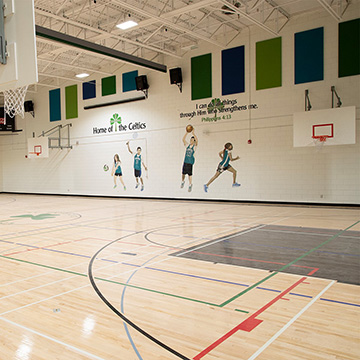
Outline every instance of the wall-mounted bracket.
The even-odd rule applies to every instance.
[[[67,148],[72,149],[72,147],[70,144],[70,127],[72,127],[72,123],[64,125],[58,125],[47,131],[42,133],[40,136],[48,136],[49,144],[49,149],[54,149],[58,148],[62,149]],[[62,129],[66,129],[67,135],[66,137],[62,136]],[[57,134],[57,136],[52,136],[50,135],[55,135],[53,134]],[[64,141],[66,142],[64,145]]]
[[[334,104],[335,104],[334,100],[335,96],[337,100],[336,107],[339,108],[340,108],[342,104],[341,100],[336,91],[335,86],[331,86],[332,98],[332,108],[334,108]]]
[[[5,13],[4,15],[5,8],[5,4],[4,6],[3,0],[0,0],[0,63],[2,64],[6,64],[7,62],[6,44],[5,35]]]
[[[305,91],[305,111],[310,111],[312,107],[310,101],[309,95],[309,91],[307,88]]]

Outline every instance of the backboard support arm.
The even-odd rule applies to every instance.
[[[5,65],[7,62],[6,44],[5,35],[5,13],[4,15],[5,6],[3,2],[3,0],[0,0],[0,63]]]

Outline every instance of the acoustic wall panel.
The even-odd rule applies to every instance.
[[[195,100],[212,97],[212,59],[211,54],[206,54],[201,56],[191,58],[191,99]]]
[[[61,94],[60,89],[49,90],[49,105],[50,121],[57,121],[61,120]]]
[[[82,84],[83,94],[83,100],[91,99],[96,97],[96,80],[91,80],[93,81],[85,82]]]
[[[138,75],[138,71],[137,70],[135,71],[124,73],[122,75],[122,91],[125,92],[136,90],[136,84],[135,79]]]
[[[222,95],[228,95],[232,94],[241,93],[245,91],[245,63],[244,59],[245,51],[245,47],[243,46],[233,48],[224,50],[223,49],[221,57],[222,61],[221,65],[222,79]]]
[[[102,78],[102,96],[113,95],[111,94],[116,94],[116,76],[109,76],[111,77]]]
[[[65,107],[66,119],[70,119],[77,118],[78,116],[78,100],[77,89],[77,85],[73,85],[71,86],[65,87]]]
[[[319,81],[324,79],[324,28],[323,27],[296,33],[294,36],[294,53],[295,65],[294,63],[295,71],[295,84],[307,83],[308,82]]]
[[[256,43],[256,89],[258,90],[279,87],[282,85],[282,41],[281,37],[276,38],[259,42]]]
[[[339,52],[338,57],[339,61],[338,66],[338,76],[341,77],[351,76],[360,74],[360,18],[344,22],[339,24],[339,35],[338,39],[339,45]]]

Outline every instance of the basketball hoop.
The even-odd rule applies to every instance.
[[[312,136],[314,143],[317,149],[317,151],[320,151],[327,140],[328,136],[324,135],[319,135],[321,136]]]
[[[4,90],[4,109],[7,114],[12,118],[16,116],[16,115],[20,115],[23,119],[25,114],[24,107],[24,102],[28,86],[29,85],[25,85],[25,86],[10,90]]]

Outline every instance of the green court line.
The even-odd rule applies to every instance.
[[[0,255],[1,259],[2,258],[13,260],[19,262],[26,263],[28,264],[37,266],[54,270],[68,273],[85,277],[88,275],[80,273],[72,271],[54,267],[37,263],[24,260],[20,259],[14,258],[7,256]]]
[[[248,311],[237,309],[234,310],[240,312],[245,313],[249,313],[249,311]]]
[[[106,279],[98,277],[95,277],[95,279],[106,282],[114,283],[115,284],[125,286],[155,293],[172,297],[190,301],[199,303],[211,306],[219,307],[219,305],[199,300],[181,296],[168,293],[150,289],[142,287],[124,283]],[[76,272],[64,269],[54,267],[46,265],[19,259],[6,256],[0,255],[1,258],[3,258],[36,266],[67,273],[84,277],[88,277],[88,275],[86,274]]]
[[[340,231],[329,239],[325,241],[321,244],[314,248],[310,250],[298,258],[294,260],[277,271],[273,273],[256,283],[250,286],[246,289],[221,304],[220,303],[220,307],[223,307],[227,305],[241,296],[269,279],[285,269],[290,266],[294,264],[316,250],[325,245],[339,236],[339,235],[348,230],[359,223],[360,223],[360,220],[345,229]]]
[[[190,301],[199,303],[212,306],[219,307],[219,305],[217,304],[207,302],[199,300],[181,296],[168,293],[150,289],[142,287],[124,283],[114,281],[101,278],[97,277],[94,278],[98,280],[114,283],[128,287],[134,288],[155,293],[172,297]]]
[[[288,264],[284,266],[278,271],[274,272],[258,282],[250,286],[246,289],[238,294],[232,297],[221,304],[216,304],[199,300],[163,292],[142,287],[97,277],[95,279],[120,285],[138,289],[176,298],[203,304],[216,307],[223,307],[227,305],[238,298],[246,293],[269,279],[288,267],[325,245],[336,238],[341,234],[359,223],[360,221],[357,221],[346,229],[342,230],[321,244],[314,248],[310,250],[298,258]],[[84,277],[88,277],[87,274],[72,271],[51,266],[11,257],[2,255],[0,255],[0,258],[2,258],[37,266],[49,269],[67,273]],[[247,313],[246,311],[235,309],[235,311]]]

